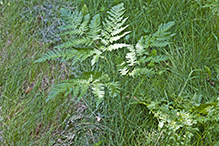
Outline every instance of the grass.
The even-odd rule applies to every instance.
[[[3,5],[0,4],[0,41],[1,45],[0,52],[0,144],[5,145],[99,145],[133,145],[172,145],[172,141],[164,131],[159,131],[158,126],[159,121],[154,116],[144,105],[135,104],[131,104],[133,96],[137,97],[140,101],[160,101],[164,99],[170,102],[176,101],[183,106],[190,106],[191,98],[196,97],[200,97],[203,103],[216,102],[219,95],[219,53],[214,35],[219,36],[219,31],[218,18],[214,16],[209,8],[201,7],[208,2],[200,2],[193,0],[184,1],[180,0],[171,1],[165,0],[149,0],[145,2],[142,0],[113,0],[109,1],[104,0],[88,1],[77,0],[73,1],[63,0],[62,2],[56,1],[51,2],[31,0],[27,1],[14,0],[9,3],[3,2]],[[175,24],[171,31],[176,34],[172,40],[172,44],[160,51],[170,56],[170,60],[167,62],[169,70],[160,76],[154,76],[145,80],[140,79],[132,82],[125,81],[123,85],[123,96],[122,103],[119,99],[111,98],[105,98],[104,103],[98,108],[96,108],[94,98],[89,92],[81,101],[76,102],[76,99],[60,97],[46,103],[47,96],[53,83],[58,83],[62,80],[80,74],[76,67],[73,68],[67,64],[56,62],[49,62],[38,64],[32,63],[45,53],[61,42],[61,38],[55,34],[60,33],[57,28],[60,24],[59,18],[60,12],[60,8],[64,7],[73,10],[80,9],[84,9],[94,15],[99,11],[103,19],[109,9],[120,2],[124,3],[127,10],[125,15],[129,17],[128,24],[130,24],[129,28],[132,32],[128,41],[134,45],[142,35],[154,33],[160,24],[175,20]],[[208,136],[211,131],[204,130],[205,128],[195,134],[191,145],[214,145],[219,139],[217,131],[214,135]],[[83,68],[89,68],[89,64],[84,63]],[[142,80],[141,88],[136,88]],[[138,90],[134,96],[135,89]]]

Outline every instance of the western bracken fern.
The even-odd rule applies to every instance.
[[[121,39],[131,32],[124,30],[129,26],[124,24],[128,18],[124,18],[125,9],[122,4],[112,7],[104,21],[100,21],[100,15],[98,14],[90,18],[90,14],[84,15],[80,12],[72,12],[66,9],[61,9],[61,20],[64,24],[59,27],[63,32],[63,40],[68,39],[63,44],[56,46],[56,50],[48,52],[41,58],[34,62],[43,62],[47,60],[55,60],[60,59],[61,62],[70,60],[72,65],[76,63],[80,63],[88,58],[93,57],[90,61],[92,67],[101,58],[108,60],[104,52],[115,50],[126,47],[130,51],[126,55],[127,62],[120,58],[116,58],[117,70],[123,75],[127,75],[134,77],[139,76],[137,77],[143,76],[149,73],[154,74],[155,72],[152,67],[155,63],[159,63],[167,60],[169,58],[164,55],[157,55],[155,48],[164,47],[169,44],[168,39],[174,35],[167,31],[174,25],[174,22],[170,22],[165,24],[161,24],[158,29],[159,30],[152,35],[144,36],[143,35],[136,45],[124,44]],[[66,80],[57,85],[54,85],[49,94],[47,101],[54,98],[60,94],[64,94],[66,96],[71,93],[73,97],[82,98],[88,89],[90,89],[95,97],[97,97],[97,107],[102,100],[105,94],[105,86],[109,91],[109,96],[114,97],[118,96],[120,92],[120,82],[116,81],[113,82],[109,75],[102,72],[92,71],[90,72],[84,72],[80,78]],[[152,47],[153,51],[149,52]]]
[[[123,26],[128,18],[123,18],[125,10],[122,3],[114,7],[108,12],[108,16],[103,23],[103,25],[101,25],[100,15],[98,14],[92,17],[90,21],[90,15],[88,14],[84,16],[81,12],[72,12],[66,9],[61,9],[61,20],[63,23],[63,25],[59,27],[63,32],[63,36],[68,38],[67,41],[60,45],[56,46],[56,50],[48,52],[41,58],[34,62],[43,62],[47,60],[55,60],[60,59],[60,61],[66,61],[71,60],[73,66],[75,63],[79,63],[92,56],[91,65],[93,65],[97,62],[99,58],[105,58],[103,54],[106,51],[110,51],[129,46],[128,44],[118,42],[122,37],[131,32],[125,30],[129,25]],[[95,72],[85,72],[80,79],[75,79],[63,81],[63,83],[56,85],[54,85],[48,97],[47,101],[53,98],[62,93],[68,94],[73,92],[73,96],[79,99],[85,94],[88,88],[90,88],[95,96],[99,98],[97,105],[100,103],[104,95],[105,91],[104,87],[108,87],[110,96],[114,97],[119,94],[119,86],[118,82],[109,82],[108,76],[109,75]]]
[[[168,60],[168,56],[166,55],[156,55],[157,51],[156,52],[155,48],[164,47],[171,43],[168,40],[175,35],[168,32],[170,28],[174,25],[174,22],[168,22],[170,23],[161,24],[156,32],[152,35],[142,36],[141,38],[135,46],[136,47],[132,46],[128,47],[128,48],[130,52],[126,54],[127,63],[126,61],[121,60],[120,64],[116,65],[120,68],[119,70],[123,76],[127,74],[134,77],[144,75],[150,73],[154,73],[153,69],[149,67],[154,65],[154,63],[159,63]],[[128,71],[130,67],[131,66],[132,67],[131,71]],[[154,50],[150,52],[150,49]]]

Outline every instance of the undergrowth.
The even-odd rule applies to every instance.
[[[10,3],[0,0],[0,34],[1,51],[0,56],[0,142],[4,145],[132,145],[217,145],[219,140],[218,133],[218,117],[219,79],[218,20],[217,1],[183,1],[151,0],[146,2],[141,0],[87,1],[80,0],[72,1],[22,1],[10,1]]]

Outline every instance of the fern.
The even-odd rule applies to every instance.
[[[109,12],[106,12],[109,14],[107,18],[104,20],[107,22],[103,22],[104,29],[102,30],[101,34],[102,36],[101,41],[103,45],[107,48],[106,50],[110,51],[119,49],[120,48],[126,47],[130,46],[128,44],[120,43],[113,43],[119,40],[123,37],[129,33],[131,32],[129,31],[122,33],[128,26],[129,25],[122,27],[128,18],[123,19],[123,14],[124,16],[125,9],[123,6],[124,4],[122,3],[118,5],[113,7]]]
[[[128,18],[123,19],[123,15],[125,11],[122,3],[118,5],[113,7],[108,13],[108,18],[105,19],[106,23],[103,21],[103,30],[101,24],[100,15],[98,14],[92,17],[92,20],[90,20],[90,16],[88,13],[85,17],[81,12],[77,12],[72,13],[68,10],[63,8],[61,10],[61,18],[63,25],[58,27],[64,31],[61,35],[68,36],[70,39],[66,42],[54,47],[58,50],[48,52],[46,55],[34,62],[43,62],[47,60],[55,60],[62,57],[62,61],[70,60],[73,59],[75,64],[79,61],[82,61],[91,56],[94,55],[92,60],[91,65],[93,65],[97,62],[100,57],[105,58],[100,55],[106,51],[111,51],[130,46],[128,44],[120,43],[112,43],[119,40],[127,34],[131,32],[128,32],[121,33],[129,26],[127,25],[123,27],[124,24]],[[96,41],[100,39],[102,44],[98,44]],[[80,51],[80,48],[87,48],[87,50]],[[61,51],[64,47],[66,51]]]
[[[107,57],[105,52],[108,51],[118,50],[122,48],[128,48],[129,51],[126,55],[126,61],[121,58],[116,58],[117,70],[123,75],[128,75],[134,77],[142,77],[142,76],[156,73],[150,65],[150,64],[159,63],[168,59],[168,57],[164,55],[156,55],[157,51],[155,49],[151,52],[149,52],[151,47],[162,47],[169,44],[168,39],[174,35],[167,31],[175,24],[172,22],[160,25],[157,32],[151,35],[142,37],[135,46],[121,42],[121,39],[131,32],[124,30],[129,26],[124,24],[128,18],[124,18],[125,9],[123,3],[113,7],[107,13],[108,15],[103,22],[99,14],[92,17],[88,14],[84,16],[81,12],[72,12],[66,9],[61,9],[61,20],[63,25],[59,27],[63,32],[61,35],[63,36],[63,43],[55,47],[54,51],[51,51],[47,53],[42,57],[34,62],[42,62],[49,60],[71,61],[73,65],[77,63],[81,63],[88,58],[94,71],[98,64],[94,65],[103,57],[108,63]],[[79,100],[83,97],[89,89],[96,98],[97,100],[97,107],[103,100],[105,94],[109,94],[110,97],[116,97],[120,95],[121,86],[119,81],[115,81],[115,79],[110,79],[109,75],[105,73],[92,71],[90,72],[84,72],[81,77],[63,81],[59,84],[53,86],[48,96],[47,101],[51,100],[60,95],[65,96],[71,95]],[[64,38],[67,38],[66,42]],[[109,92],[106,92],[107,88]]]
[[[130,52],[126,54],[126,58],[127,60],[126,62],[127,66],[123,65],[126,63],[122,62],[120,63],[122,64],[117,64],[117,67],[120,66],[119,70],[122,75],[127,75],[134,77],[150,74],[154,74],[156,72],[149,66],[154,66],[154,63],[159,63],[168,60],[168,56],[166,55],[156,55],[157,51],[154,49],[150,54],[149,52],[149,48],[156,47],[158,47],[156,48],[168,46],[167,45],[171,43],[168,40],[174,35],[167,31],[174,25],[174,22],[170,22],[165,24],[161,24],[156,32],[152,35],[148,35],[140,38],[140,39],[136,45],[128,47]],[[146,64],[148,61],[148,65],[145,66],[145,62]]]
[[[110,82],[109,77],[107,74],[102,74],[99,72],[87,72],[83,73],[83,76],[78,79],[64,80],[63,83],[58,84],[53,86],[50,92],[46,101],[53,99],[59,95],[65,93],[64,96],[71,94],[74,96],[72,97],[77,97],[79,101],[83,96],[84,96],[89,88],[93,91],[92,92],[97,99],[97,107],[103,100],[103,98],[105,94],[105,87],[107,87],[110,91],[110,96],[114,97],[118,95],[120,93],[119,88],[119,84],[118,82],[112,83],[114,82]]]

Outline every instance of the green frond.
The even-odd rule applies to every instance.
[[[107,50],[109,51],[116,50],[120,48],[129,47],[131,45],[126,44],[122,44],[116,43],[118,44],[115,44],[108,46]]]
[[[130,31],[126,32],[123,33],[123,34],[115,36],[112,35],[112,33],[117,33],[117,31],[115,32],[115,31],[110,34],[114,37],[112,37],[109,39],[110,43],[112,43],[119,40],[123,37],[127,35],[129,32],[130,34]]]
[[[129,66],[133,66],[136,62],[137,58],[136,60],[136,54],[133,46],[132,46],[128,48],[130,51],[131,52],[126,54],[127,62]]]
[[[97,97],[97,108],[99,105],[103,100],[104,95],[105,93],[104,88],[104,84],[100,83],[96,83],[92,84],[92,88],[91,86],[92,90],[92,93],[95,94],[93,95]]]
[[[63,29],[71,29],[69,28],[73,29],[78,27],[81,23],[83,18],[83,14],[81,12],[75,11],[73,13],[69,10],[64,8],[61,8],[61,21],[65,24],[58,28]]]
[[[138,56],[143,56],[144,55],[146,51],[144,49],[144,42],[143,35],[140,40],[138,42],[135,47],[136,48],[136,52]]]
[[[83,32],[86,32],[88,29],[88,24],[90,20],[90,14],[88,14],[84,16],[84,20],[82,24],[80,25],[79,30]]]
[[[99,57],[100,57],[102,52],[96,49],[96,50],[93,51],[93,54],[96,54],[92,57],[94,58],[91,60],[91,66],[92,66],[97,62],[98,62]]]
[[[48,96],[47,101],[48,101],[56,97],[61,94],[65,93],[64,96],[68,96],[67,95],[72,93],[74,99],[76,96],[78,99],[79,100],[85,95],[89,87],[90,89],[91,87],[93,93],[96,98],[97,96],[97,106],[101,103],[105,94],[105,90],[104,87],[110,85],[111,88],[116,88],[111,90],[117,90],[109,92],[112,93],[114,96],[117,92],[118,94],[118,87],[118,83],[113,84],[107,83],[103,83],[105,82],[109,82],[109,76],[106,74],[105,74],[98,72],[85,72],[80,78],[76,79],[68,80],[64,80],[63,83],[58,84],[53,86]]]
[[[101,43],[106,46],[109,44],[110,36],[110,35],[107,31],[103,30],[101,32],[102,38],[101,39]]]
[[[151,62],[157,63],[166,61],[170,58],[166,55],[158,55],[160,56],[156,56],[152,57]]]
[[[117,18],[117,19],[121,18],[122,19],[122,17],[125,11],[124,4],[122,3],[120,4],[119,4],[111,8],[111,10],[107,12],[109,14],[113,17]],[[121,21],[121,20],[117,20],[120,21]]]
[[[61,49],[64,48],[77,48],[79,46],[85,45],[90,46],[91,44],[90,45],[91,42],[89,38],[84,37],[82,38],[74,39],[65,43],[59,45],[53,48]]]
[[[53,51],[51,51],[47,53],[42,57],[39,59],[33,62],[36,63],[41,62],[45,62],[47,60],[56,60],[66,55],[64,55],[65,53],[65,52],[59,49]]]
[[[119,82],[111,82],[106,86],[108,87],[110,96],[114,98],[115,97],[119,95],[120,93],[120,86]]]
[[[134,69],[128,74],[133,77],[148,74],[148,73],[153,74],[154,72],[153,70],[146,68],[142,68],[142,65],[146,66],[145,65],[145,63],[149,62],[150,63],[146,65],[151,67],[154,66],[154,63],[159,63],[165,61],[169,59],[168,56],[164,55],[159,55],[155,54],[158,52],[154,49],[149,55],[148,51],[149,47],[154,47],[158,48],[159,47],[164,47],[171,43],[167,41],[175,34],[171,34],[170,32],[166,32],[174,25],[174,22],[168,22],[170,23],[162,24],[160,25],[157,32],[156,32],[152,35],[150,35],[142,36],[138,42],[135,46],[135,49],[133,46],[129,47],[128,48],[130,52],[126,54],[126,60],[127,58],[126,64],[127,62],[128,66],[134,66]],[[131,67],[124,66],[124,63],[120,65],[122,67],[116,66],[120,67],[118,68],[119,72],[123,75],[125,75],[129,72],[129,68]]]
[[[47,99],[46,100],[47,102],[52,99],[53,99],[59,95],[65,93],[64,96],[66,96],[71,93],[73,94],[73,98],[77,97],[78,99],[78,100],[83,97],[89,87],[90,82],[86,80],[82,80],[75,79],[71,80],[64,80],[63,83],[57,84],[58,85],[53,85],[53,86],[49,94]]]
[[[152,47],[156,47],[159,48],[160,47],[164,47],[168,45],[169,44],[171,43],[167,41],[154,41],[153,44],[152,42],[150,46]]]
[[[98,14],[94,16],[91,21],[89,27],[90,31],[89,29],[88,36],[94,41],[100,39],[100,32],[101,30],[100,15]]]
[[[46,98],[46,102],[47,102],[52,99],[56,97],[61,93],[66,93],[66,92],[70,93],[72,91],[73,85],[70,83],[61,83],[63,84],[53,85],[52,89],[49,94],[47,100]]]
[[[77,49],[71,49],[66,51],[65,58],[63,58],[63,61],[66,61],[72,59],[72,65],[73,65],[79,61],[80,62],[84,61],[86,59],[91,56],[96,52],[89,48],[79,48]]]
[[[125,68],[119,69],[119,71],[121,74],[122,75],[126,75],[128,72],[129,71],[127,67],[123,67]]]
[[[83,61],[94,54],[95,52],[96,54],[95,50],[93,50],[89,48],[74,48],[76,49],[71,49],[64,51],[60,50],[62,49],[56,49],[58,50],[51,51],[47,53],[42,57],[34,62],[34,63],[41,62],[45,62],[47,60],[54,60],[61,59],[62,62],[65,61],[71,60],[72,58],[72,65],[73,65],[79,61],[81,62]],[[98,51],[97,49],[96,51]]]
[[[77,25],[71,23],[69,24],[60,26],[59,28],[64,31],[66,30],[67,31],[59,35],[64,35],[64,36],[68,35],[73,36],[75,35],[82,36],[88,31],[88,24],[90,20],[90,16],[88,13],[85,17],[84,15],[83,21],[80,25],[79,21],[80,22],[79,20]]]
[[[173,21],[163,24],[161,24],[158,28],[158,32],[157,30],[156,35],[160,36],[161,35],[165,34],[165,32],[166,32],[176,23]]]
[[[153,74],[154,74],[154,71],[152,69],[144,68],[135,68],[130,74],[129,72],[129,76],[136,77],[144,75]]]
[[[113,43],[119,40],[123,37],[127,35],[131,31],[124,32],[128,25],[124,26],[123,26],[128,18],[123,18],[124,12],[125,14],[125,9],[123,5],[125,5],[122,3],[118,5],[111,8],[110,11],[107,12],[108,14],[107,18],[105,18],[105,22],[103,22],[103,29],[101,33],[101,34],[103,38],[101,38],[101,42],[105,45],[110,45],[108,44]]]

